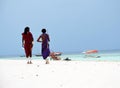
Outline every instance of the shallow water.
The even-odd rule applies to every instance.
[[[92,60],[97,61],[120,61],[120,50],[110,50],[108,51],[99,51],[98,53],[92,54],[87,54],[87,55],[82,53],[70,54],[63,55],[60,57],[65,58],[67,57],[73,60],[81,60],[86,61],[84,60],[90,61],[94,61]]]
[[[78,60],[83,61],[120,61],[120,50],[107,50],[109,51],[105,50],[107,51],[99,51],[99,52],[94,54],[90,54],[87,56],[81,52],[79,53],[72,53],[64,54],[64,53],[60,56],[58,57],[62,57],[60,58],[64,59],[68,58],[74,61],[75,60],[76,60],[80,61]],[[1,57],[0,59],[2,59],[9,60],[7,59],[12,60],[24,60],[27,58],[19,56],[15,56],[13,57]],[[35,60],[33,59],[43,60],[41,56],[37,57],[38,56],[33,56],[32,59]]]

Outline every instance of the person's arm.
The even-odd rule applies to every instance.
[[[50,41],[49,34],[48,36],[47,34],[48,38],[49,43]]]
[[[22,47],[24,47],[24,39],[22,34]]]
[[[33,35],[31,33],[32,39],[32,43],[34,40]]]
[[[34,43],[34,39],[32,34],[31,33],[32,41],[32,46]]]
[[[40,41],[41,37],[42,36],[39,36],[39,39],[38,37],[37,42],[42,42]]]

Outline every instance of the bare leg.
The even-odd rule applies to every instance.
[[[29,59],[28,57],[27,60],[27,64],[30,64]]]
[[[30,59],[30,64],[32,64],[32,58],[30,56],[29,61]]]
[[[27,64],[29,64],[29,59],[26,55]]]
[[[47,58],[46,60],[46,64],[49,64],[49,60]]]

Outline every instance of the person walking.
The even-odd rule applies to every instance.
[[[27,64],[32,64],[32,60],[31,62],[32,58],[32,53],[33,41],[34,41],[32,33],[30,32],[30,28],[29,27],[25,27],[24,32],[22,34],[22,47],[24,48],[26,57],[28,61],[27,60]]]
[[[47,43],[51,41],[50,40],[49,36],[46,32],[46,29],[43,29],[41,30],[42,34],[38,37],[37,42],[41,42],[42,43],[41,46],[42,46],[41,51],[42,56],[45,61],[46,59],[46,64],[49,64],[49,61],[47,57],[50,55],[49,43]]]

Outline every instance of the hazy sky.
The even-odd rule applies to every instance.
[[[32,32],[34,37],[34,41],[33,54],[37,54],[41,52],[41,44],[37,42],[36,41],[40,34],[41,34],[41,30],[42,28],[46,28],[47,29],[47,33],[49,33],[51,40],[50,44],[50,48],[52,51],[69,52],[76,52],[74,51],[80,52],[85,50],[94,49],[102,50],[115,49],[120,49],[120,39],[119,41],[120,33],[120,0],[0,0],[0,31],[1,29],[0,36],[0,55],[19,55],[24,54],[24,52],[21,46],[22,46],[21,41],[21,34],[26,26],[30,26],[30,31]]]

